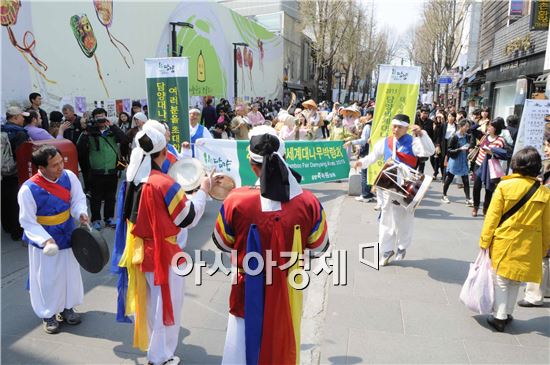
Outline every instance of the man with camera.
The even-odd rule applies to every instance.
[[[87,122],[86,127],[77,142],[78,158],[86,184],[90,189],[91,195],[90,199],[92,227],[97,230],[101,229],[101,205],[104,201],[103,217],[106,227],[114,228],[116,224],[113,218],[117,186],[117,165],[119,154],[118,143],[128,143],[127,138],[123,131],[107,119],[107,112],[102,108],[97,108],[92,111],[92,116]]]

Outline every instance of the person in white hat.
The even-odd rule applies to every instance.
[[[237,188],[229,193],[220,210],[212,238],[218,248],[224,251],[238,253],[233,258],[237,264],[236,285],[231,285],[228,325],[223,355],[222,364],[244,364],[248,363],[271,364],[299,364],[301,310],[302,300],[300,291],[290,286],[287,277],[289,272],[278,267],[272,267],[272,285],[266,285],[265,277],[248,275],[243,266],[244,256],[252,252],[261,255],[270,251],[274,261],[282,260],[282,252],[301,254],[308,248],[314,258],[322,255],[329,245],[326,216],[320,201],[310,192],[302,189],[299,183],[302,177],[291,169],[284,160],[285,150],[284,141],[277,137],[274,129],[266,125],[252,129],[250,139],[250,166],[259,179],[259,186]]]
[[[136,112],[132,118],[132,128],[130,128],[126,134],[127,134],[128,138],[131,142],[131,148],[133,149],[136,145],[134,139],[138,132],[142,130],[143,125],[145,124],[148,119],[146,115],[142,112]]]
[[[355,104],[341,109],[340,112],[343,116],[343,120],[342,123],[344,127],[351,133],[355,133],[358,129],[359,125],[359,120],[361,113],[357,105]]]
[[[412,130],[413,136],[407,134],[410,124],[410,118],[403,114],[398,114],[393,117],[391,124],[392,135],[378,141],[368,155],[358,160],[355,164],[355,168],[366,169],[381,158],[386,162],[391,161],[403,163],[413,168],[417,165],[417,155],[432,155],[435,151],[435,147],[428,134],[417,125],[413,125]],[[395,253],[394,249],[397,244],[397,253],[396,260],[403,260],[406,254],[406,250],[412,242],[414,219],[414,211],[409,211],[399,204],[395,205],[388,192],[384,191],[381,195],[381,215],[379,227],[379,235],[380,251],[382,255],[380,259],[380,267],[388,264],[391,258]]]
[[[278,114],[277,118],[279,122],[275,129],[278,129],[278,136],[283,140],[295,140],[296,132],[298,128],[297,117],[290,115],[285,109],[281,109]]]
[[[201,138],[207,138],[211,139],[213,138],[211,134],[208,129],[201,124],[199,124],[201,115],[199,109],[193,108],[189,110],[190,137],[190,143],[186,141],[182,143],[182,148],[181,153],[182,157],[195,157],[195,151],[194,147],[197,140]]]
[[[199,190],[191,199],[180,185],[160,170],[167,153],[164,126],[156,121],[150,119],[136,136],[136,147],[132,152],[126,176],[127,182],[124,201],[118,203],[124,206],[123,214],[127,224],[127,238],[116,242],[113,257],[118,266],[126,269],[119,272],[121,283],[128,283],[119,287],[117,321],[128,321],[127,315],[135,311],[134,346],[146,351],[149,364],[157,365],[164,364],[176,365],[181,360],[174,354],[178,343],[178,339],[185,286],[184,277],[178,275],[171,268],[171,262],[174,255],[181,253],[187,238],[187,230],[196,225],[203,214],[207,195],[210,189],[209,178],[203,181]]]

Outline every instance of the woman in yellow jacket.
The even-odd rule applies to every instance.
[[[485,219],[480,239],[480,248],[489,249],[494,273],[494,284],[495,298],[493,315],[487,318],[488,323],[499,332],[503,331],[511,319],[519,288],[520,282],[541,282],[542,270],[542,259],[550,247],[550,189],[544,186],[540,186],[531,198],[514,214],[499,226],[502,215],[509,210],[529,191],[533,184],[538,182],[536,178],[539,174],[542,167],[541,158],[537,150],[530,146],[519,151],[513,156],[511,165],[513,174],[502,178],[495,191]]]

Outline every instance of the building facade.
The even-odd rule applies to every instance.
[[[296,0],[285,1],[281,0],[252,1],[238,0],[219,0],[218,2],[243,16],[247,17],[257,22],[270,31],[282,36],[283,40],[283,69],[280,71],[284,82],[283,90],[287,96],[291,90],[300,98],[311,89],[311,50],[309,38],[303,34],[301,27],[300,20],[299,2]]]
[[[473,8],[473,19],[476,11],[480,13],[480,20],[479,49],[476,66],[470,68],[464,75],[462,82],[463,98],[461,102],[461,106],[477,107],[486,106],[491,108],[493,117],[499,116],[504,118],[512,114],[521,115],[522,109],[525,99],[538,97],[544,94],[545,82],[539,81],[545,72],[545,53],[548,42],[548,6],[543,4],[541,9],[540,4],[548,1],[536,1],[530,0],[518,1],[514,0],[506,1],[487,0],[477,4],[479,8]],[[546,19],[546,25],[537,24],[537,19]],[[547,13],[541,13],[545,8]]]

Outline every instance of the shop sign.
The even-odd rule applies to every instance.
[[[528,34],[522,37],[519,37],[507,43],[504,48],[504,53],[509,57],[517,57],[522,56],[526,54],[526,52],[534,52],[534,45],[531,41],[531,36],[532,35]]]
[[[520,19],[523,15],[523,9],[524,1],[522,0],[510,0],[509,9],[509,16],[510,20],[514,21]]]
[[[550,0],[538,0],[536,1],[532,1],[532,5],[530,23],[530,30],[549,30],[549,16]]]
[[[527,62],[526,58],[521,60],[515,61],[501,65],[499,69],[500,72],[506,71],[510,70],[515,69],[526,66]]]

